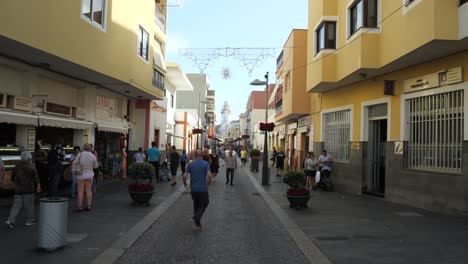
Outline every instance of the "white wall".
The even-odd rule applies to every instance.
[[[459,39],[462,39],[468,37],[468,3],[466,3],[459,7]]]

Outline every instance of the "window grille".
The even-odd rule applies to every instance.
[[[336,112],[326,113],[323,116],[323,120],[324,146],[328,153],[332,156],[334,160],[339,161],[349,161],[350,145],[350,132],[351,110],[345,110]]]
[[[409,137],[408,144],[408,168],[443,172],[449,172],[460,173],[462,170],[462,152],[464,117],[464,91],[457,91],[410,99],[407,100],[408,112]]]

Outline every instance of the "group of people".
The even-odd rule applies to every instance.
[[[322,176],[325,177],[329,177],[332,169],[331,166],[333,162],[332,158],[327,152],[327,150],[323,150],[319,158],[317,159],[314,152],[309,152],[307,157],[304,161],[304,170],[307,178],[306,183],[306,187],[311,190],[315,190],[317,188],[317,184],[319,183]]]
[[[15,188],[14,200],[6,224],[13,229],[16,224],[16,219],[19,212],[24,208],[26,215],[26,226],[34,225],[36,223],[34,215],[35,210],[34,208],[35,194],[42,192],[39,176],[36,167],[33,163],[32,155],[29,151],[25,151],[20,154],[21,159],[15,167],[13,174],[14,178]],[[74,212],[80,212],[84,210],[91,211],[94,177],[95,177],[95,171],[98,167],[97,159],[90,144],[85,144],[82,152],[80,147],[75,147],[75,153],[72,158],[72,167],[80,169],[72,169],[72,184],[71,191],[73,198],[76,190],[77,194],[77,203]],[[56,184],[54,177],[57,169],[55,166],[55,159],[60,159],[60,152],[55,148],[48,152],[48,160],[53,162],[51,169],[52,179],[49,179],[49,195],[53,194],[55,195],[57,191],[54,185],[50,186],[50,181],[54,184]],[[0,161],[0,177],[4,172],[3,163]],[[86,195],[86,207],[83,208],[83,199]]]

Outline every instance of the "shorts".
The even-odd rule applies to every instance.
[[[175,176],[177,173],[178,166],[171,166],[171,175]]]
[[[315,177],[315,171],[311,170],[304,170],[305,173],[307,177]]]
[[[213,173],[218,173],[219,171],[219,166],[211,166],[210,168],[210,172]]]

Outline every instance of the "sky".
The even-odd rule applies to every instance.
[[[205,70],[209,80],[211,88],[216,91],[216,111],[218,124],[221,120],[221,111],[224,101],[229,101],[232,113],[229,117],[229,121],[238,119],[239,114],[245,112],[247,100],[252,90],[260,90],[264,87],[250,85],[251,81],[255,79],[264,80],[265,73],[269,72],[270,83],[275,83],[276,60],[293,28],[306,29],[308,16],[307,11],[308,0],[293,0],[289,1],[271,0],[239,0],[235,1],[219,0],[178,0],[183,6],[175,7],[168,7],[167,22],[167,36],[166,61],[177,62],[185,73],[200,73],[199,67],[186,57],[182,56],[180,48],[276,48],[271,57],[263,61],[262,65],[256,67],[250,77],[246,68],[241,65],[237,59],[231,57],[218,59]],[[231,78],[226,81],[223,77],[222,70],[227,67],[231,69]],[[170,0],[168,4],[175,4],[176,0]]]

